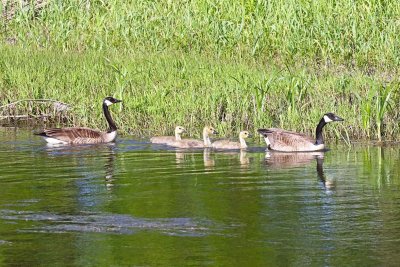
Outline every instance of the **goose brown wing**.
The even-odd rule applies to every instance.
[[[92,140],[99,139],[99,141],[102,137],[102,135],[100,131],[95,130],[88,128],[78,127],[80,128],[55,128],[45,129],[41,135],[58,139],[59,140],[66,142],[74,142],[74,140],[83,139],[94,139]]]
[[[304,134],[294,132],[276,128],[267,129],[267,136],[271,143],[271,149],[280,150],[289,150],[289,148],[296,150],[302,150],[303,148],[307,148],[315,142],[313,138]]]

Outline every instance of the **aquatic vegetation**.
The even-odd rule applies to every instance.
[[[382,124],[386,114],[389,110],[391,108],[390,103],[391,99],[391,95],[393,92],[395,87],[387,86],[385,87],[381,86],[376,89],[376,92],[375,111],[375,115],[377,130],[378,140],[381,141],[382,139]]]

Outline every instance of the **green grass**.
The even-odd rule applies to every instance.
[[[398,66],[400,61],[399,40],[399,28],[400,6],[396,0],[340,1],[323,0],[317,1],[304,0],[272,1],[245,0],[239,1],[224,0],[216,1],[201,0],[197,1],[173,1],[169,0],[151,1],[89,1],[68,0],[64,1],[51,1],[33,20],[34,12],[25,10],[8,23],[2,22],[3,37],[17,38],[19,45],[47,48],[56,48],[66,51],[109,50],[128,51],[149,50],[153,51],[176,50],[184,52],[194,52],[210,55],[222,55],[233,58],[252,58],[256,60],[268,60],[273,59],[282,63],[303,60],[307,62],[314,61],[365,67]]]
[[[250,129],[254,134],[257,127],[282,127],[314,134],[314,128],[323,113],[332,111],[345,118],[346,122],[329,126],[328,136],[389,140],[400,139],[399,113],[397,105],[400,101],[398,73],[400,60],[399,20],[400,7],[396,1],[305,1],[202,1],[54,1],[37,14],[27,11],[19,12],[14,19],[1,25],[0,64],[0,100],[2,104],[25,98],[50,98],[71,104],[75,107],[69,114],[69,124],[101,128],[106,128],[101,112],[100,103],[104,96],[113,95],[124,100],[123,106],[112,108],[112,113],[122,132],[140,135],[171,133],[177,123],[189,129],[191,135],[198,135],[203,124],[212,124],[224,135],[235,135],[241,129]],[[8,45],[9,40],[16,40],[16,45]],[[30,112],[43,112],[39,109]]]

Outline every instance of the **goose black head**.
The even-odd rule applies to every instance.
[[[323,118],[326,124],[327,123],[335,121],[344,121],[344,119],[338,116],[333,113],[326,113],[323,117]]]
[[[107,97],[103,100],[103,103],[107,105],[108,106],[109,106],[116,103],[122,102],[122,100],[119,100],[113,97],[109,97],[111,96]]]

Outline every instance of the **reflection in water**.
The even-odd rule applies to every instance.
[[[114,181],[115,161],[116,155],[113,148],[114,147],[108,146],[108,151],[109,153],[105,155],[106,159],[104,166],[105,172],[105,184],[107,189],[110,190],[111,190],[114,185]]]
[[[203,161],[204,167],[208,170],[213,170],[216,165],[215,155],[224,155],[235,156],[235,157],[239,156],[239,160],[241,168],[242,167],[249,167],[250,161],[246,150],[232,151],[227,152],[221,151],[216,151],[211,148],[204,148],[203,151]],[[175,155],[176,163],[179,165],[184,163],[185,161],[185,157],[188,155],[192,155],[197,152],[192,151],[182,150],[176,150]]]
[[[115,150],[115,143],[111,143],[91,145],[70,145],[56,144],[56,145],[46,143],[46,151],[49,157],[57,157],[70,158],[73,162],[74,166],[79,167],[88,167],[88,172],[90,172],[90,167],[87,160],[97,157],[105,159],[104,168],[105,185],[109,189],[113,186],[114,176],[114,164],[116,156]]]
[[[320,158],[318,157],[316,158],[317,164],[317,168],[316,166],[318,177],[326,190],[334,190],[336,186],[336,184],[335,180],[329,179],[327,179],[323,169],[324,158]]]
[[[304,166],[309,164],[316,160],[316,166],[317,174],[319,179],[327,190],[331,190],[335,188],[335,183],[332,179],[327,179],[323,169],[324,157],[324,152],[303,152],[293,153],[277,152],[273,152],[267,151],[265,157],[265,162],[268,167],[278,169],[292,168]]]
[[[175,153],[176,159],[176,163],[179,164],[183,164],[185,159],[185,155],[184,152],[178,149],[177,149]]]
[[[247,151],[243,149],[241,150],[240,151],[240,163],[242,167],[249,167],[250,161],[249,156],[248,158]]]
[[[275,152],[271,152],[267,151],[265,157],[265,162],[268,167],[279,169],[301,167],[310,164],[315,160],[317,164],[317,174],[319,179],[323,185],[326,190],[334,190],[336,186],[336,182],[334,180],[327,178],[324,172],[324,164],[325,152],[301,152],[295,153]]]
[[[325,266],[344,266],[350,262],[358,266],[397,266],[400,258],[397,252],[400,234],[397,230],[400,217],[400,147],[354,147],[348,151],[336,148],[325,154],[305,153],[268,153],[254,149],[233,153],[206,150],[179,151],[122,138],[118,140],[115,147],[103,145],[56,148],[46,148],[41,139],[31,138],[30,133],[25,135],[0,134],[0,183],[0,262],[6,266],[64,265],[67,261],[74,265],[101,265],[135,266],[139,265],[172,266],[190,265],[197,266],[211,265],[222,266],[248,265],[253,266],[299,266],[308,265]],[[333,188],[335,194],[326,194]]]
[[[206,169],[213,169],[213,168],[215,165],[215,161],[213,157],[211,155],[211,148],[204,148],[203,155],[204,167],[206,167]]]
[[[306,165],[312,162],[317,158],[324,159],[324,152],[298,152],[294,153],[284,152],[273,152],[267,151],[265,157],[265,162],[267,166],[274,168],[292,168]]]
[[[77,198],[80,208],[91,209],[100,206],[105,200],[102,193],[108,192],[113,188],[115,181],[114,173],[116,156],[115,149],[115,143],[106,143],[108,144],[85,145],[46,145],[45,150],[48,157],[57,159],[49,161],[49,168],[64,170],[66,176],[72,179],[73,185],[77,190]],[[76,177],[76,179],[71,178]]]

